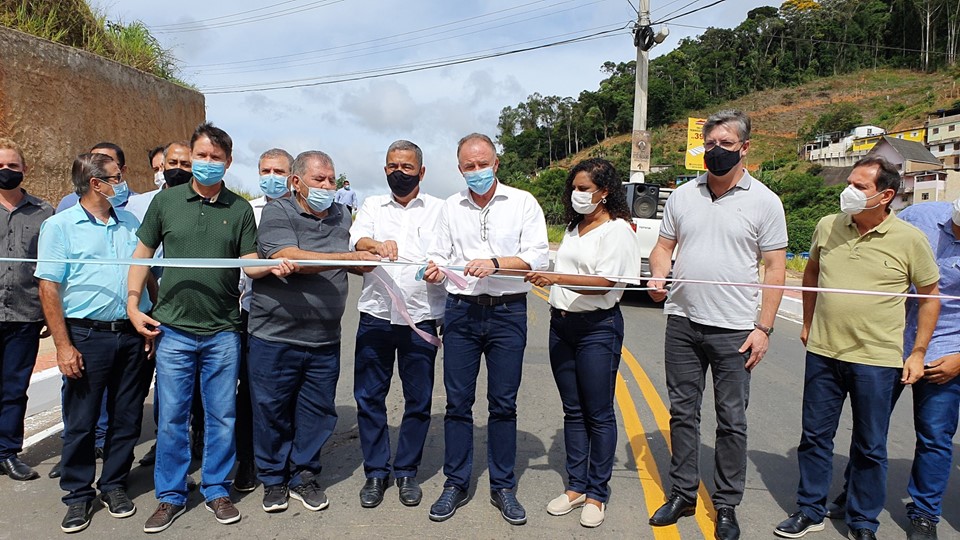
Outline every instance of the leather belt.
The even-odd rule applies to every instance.
[[[525,299],[527,293],[518,293],[499,296],[494,296],[482,294],[480,295],[461,295],[453,294],[453,296],[461,300],[472,304],[484,306],[494,306]]]
[[[68,325],[78,327],[110,332],[123,332],[136,333],[132,324],[128,319],[124,319],[113,321],[100,321],[89,319],[66,318],[65,321]]]
[[[613,307],[604,309],[577,312],[562,310],[551,306],[550,311],[551,315],[561,317],[575,316],[584,317],[594,317],[598,316],[602,317],[619,308],[619,303]]]

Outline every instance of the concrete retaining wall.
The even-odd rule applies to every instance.
[[[152,172],[147,161],[147,150],[174,140],[188,139],[194,128],[205,119],[205,102],[202,94],[95,55],[0,27],[0,136],[11,138],[22,146],[30,170],[24,182],[25,189],[55,204],[70,190],[70,170],[74,157],[101,141],[115,142],[125,150],[130,187],[139,192],[154,189]]]

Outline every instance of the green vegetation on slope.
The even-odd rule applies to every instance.
[[[163,48],[151,34],[144,24],[138,21],[128,24],[107,21],[104,15],[96,12],[83,0],[61,0],[54,2],[47,0],[0,0],[0,25],[18,30],[44,39],[90,52],[184,86],[190,86],[176,77],[176,62],[169,50]]]

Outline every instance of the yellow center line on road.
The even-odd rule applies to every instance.
[[[669,413],[652,382],[637,360],[627,348],[622,347],[622,357],[641,390],[644,399],[648,404],[652,412],[658,427],[665,438],[668,449],[672,450],[670,440]],[[701,480],[698,492],[697,508],[695,518],[705,538],[713,538],[715,534],[715,524],[711,516],[715,514],[711,499],[704,485]]]
[[[625,381],[619,372],[617,376],[615,396],[622,415],[624,426],[637,468],[637,473],[640,481],[649,515],[653,514],[664,499],[664,494],[657,465],[646,438],[646,434]],[[677,540],[681,538],[679,530],[676,525],[664,527],[652,527],[655,540]]]
[[[616,397],[625,423],[624,427],[635,459],[648,510],[651,516],[665,498],[663,487],[656,465],[645,436],[645,431],[639,419],[636,407],[630,395],[624,379],[618,374]],[[639,387],[644,398],[651,410],[658,428],[664,436],[668,449],[671,449],[669,421],[670,417],[668,410],[649,377],[629,350],[623,346],[621,353],[629,370]],[[711,516],[716,514],[704,483],[700,482],[695,518],[705,538],[713,538],[715,534],[715,524]],[[679,538],[679,532],[676,526],[654,528],[655,538]],[[532,292],[547,302],[547,290],[535,286]],[[649,472],[650,478],[645,478],[640,464]],[[676,534],[673,536],[659,536],[658,530],[666,534]]]

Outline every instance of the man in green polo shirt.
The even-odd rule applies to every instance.
[[[904,297],[853,294],[804,292],[801,339],[807,347],[802,414],[802,434],[798,452],[800,478],[797,493],[798,511],[777,526],[774,533],[785,538],[799,538],[811,531],[822,530],[832,470],[833,443],[846,395],[850,396],[853,418],[849,484],[846,506],[846,522],[854,540],[874,540],[886,492],[887,453],[886,443],[893,398],[898,385],[911,384],[922,377],[925,352],[935,327],[940,305],[938,298],[919,298],[918,322],[914,347],[904,363],[903,346],[905,302]],[[907,293],[913,285],[919,294],[936,295],[939,271],[926,235],[890,212],[889,206],[901,184],[898,170],[883,157],[867,156],[855,165],[840,199],[842,213],[823,217],[816,227],[803,280],[804,287],[860,289],[897,294]]]
[[[200,377],[200,390],[204,404],[205,434],[201,487],[207,509],[214,513],[218,522],[226,524],[239,521],[240,515],[228,496],[229,483],[227,477],[235,461],[234,424],[240,348],[239,269],[165,268],[152,317],[142,313],[136,305],[149,269],[145,266],[130,266],[127,313],[138,331],[149,339],[156,339],[157,388],[160,410],[154,478],[159,507],[144,525],[145,533],[164,531],[185,509],[187,493],[186,478],[191,459],[189,439],[190,410],[196,376]],[[163,190],[151,202],[138,233],[139,243],[133,257],[150,259],[162,242],[165,259],[188,258],[257,258],[255,218],[250,204],[226,188],[221,178],[231,163],[232,141],[228,134],[208,123],[196,128],[190,143],[193,178],[189,183]]]

